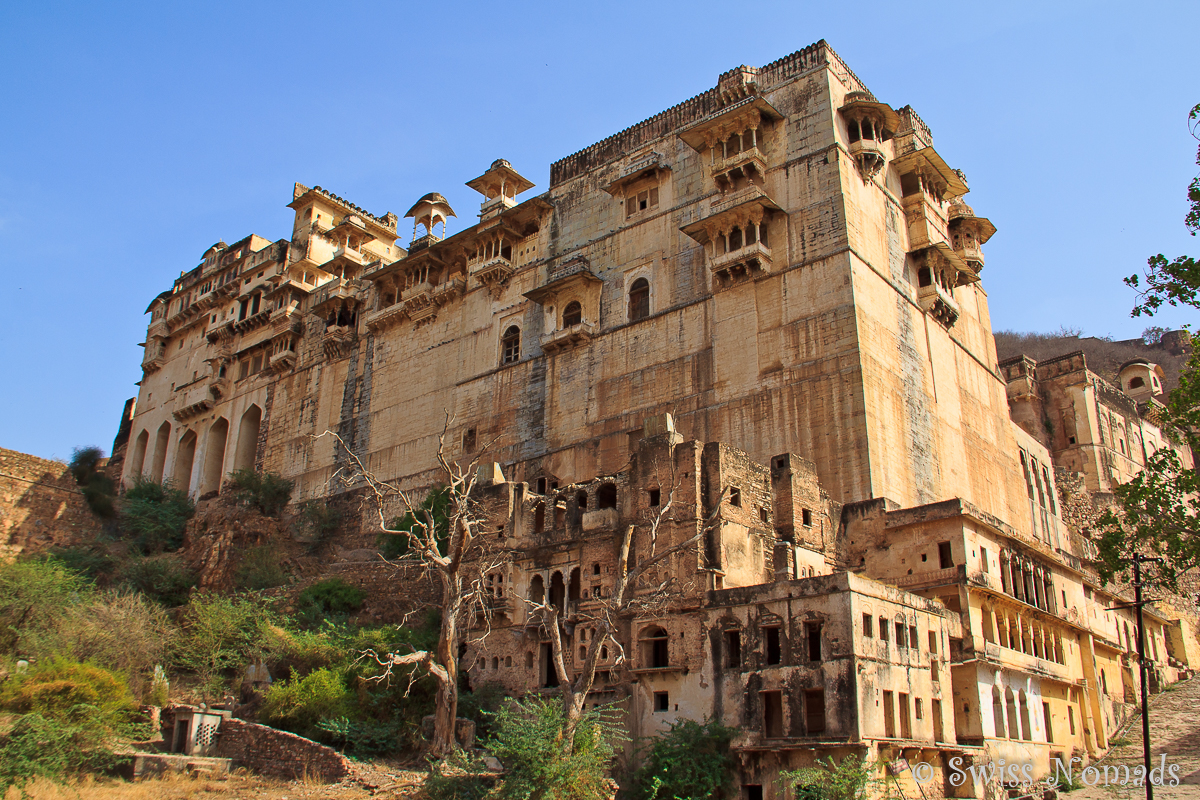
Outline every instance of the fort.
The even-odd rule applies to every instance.
[[[669,605],[628,613],[603,661],[593,701],[621,704],[633,736],[653,735],[678,718],[714,716],[734,727],[743,798],[783,797],[778,774],[832,753],[931,763],[941,772],[924,794],[982,797],[982,786],[947,780],[950,758],[1028,763],[1045,776],[1053,758],[1096,757],[1134,706],[1139,673],[1130,612],[1094,573],[1089,528],[1113,486],[1135,474],[1158,447],[1177,447],[1155,423],[1163,375],[1150,361],[1126,364],[1117,387],[1089,370],[1084,355],[998,361],[983,282],[984,246],[997,228],[965,202],[967,179],[936,152],[931,131],[912,108],[880,101],[823,40],[761,68],[740,66],[719,75],[714,88],[552,164],[544,193],[502,158],[466,183],[483,197],[476,221],[464,225],[441,193],[429,192],[410,207],[411,240],[394,213],[372,214],[328,190],[296,184],[289,199],[296,218],[289,237],[218,242],[151,303],[141,380],[121,476],[172,480],[202,502],[220,495],[229,471],[252,467],[296,480],[293,502],[356,492],[343,478],[351,454],[377,477],[417,491],[432,485],[441,437],[452,459],[485,461],[478,497],[512,562],[494,588],[490,632],[463,660],[472,684],[499,683],[515,694],[551,690],[563,679],[526,601],[549,599],[562,611],[569,672],[619,564],[619,531],[635,525],[634,552],[647,552],[648,521],[662,517],[661,546],[696,539],[652,577],[680,588]],[[1148,612],[1151,688],[1187,676],[1200,658],[1194,618],[1161,607]]]

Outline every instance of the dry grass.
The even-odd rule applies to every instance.
[[[13,787],[2,800],[93,800],[270,800],[292,800],[326,798],[333,800],[357,800],[361,798],[398,796],[387,792],[374,794],[357,784],[324,784],[309,778],[288,782],[236,772],[226,778],[196,777],[183,774],[168,774],[161,777],[131,782],[119,779],[89,777],[63,786],[40,780],[28,786],[24,795]]]

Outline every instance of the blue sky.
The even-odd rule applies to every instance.
[[[110,446],[124,400],[137,392],[148,302],[219,239],[232,242],[252,232],[274,240],[289,235],[291,183],[320,184],[374,213],[403,212],[423,193],[440,190],[468,221],[479,200],[464,184],[501,156],[545,190],[550,163],[714,85],[719,73],[739,64],[762,65],[825,37],[879,98],[895,107],[911,103],[933,130],[938,151],[970,180],[969,203],[998,226],[983,275],[995,328],[1046,331],[1066,326],[1120,338],[1134,337],[1150,322],[1128,318],[1135,297],[1120,283],[1156,252],[1198,254],[1200,244],[1184,230],[1185,186],[1198,170],[1185,114],[1200,98],[1194,55],[1200,3],[728,3],[228,3],[5,3],[0,6],[0,405],[0,447],[66,459],[76,445]],[[1177,311],[1155,322],[1171,328],[1191,320]]]

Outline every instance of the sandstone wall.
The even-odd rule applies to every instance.
[[[294,734],[238,719],[223,720],[218,733],[216,753],[219,757],[232,759],[235,763],[256,773],[290,780],[305,777],[331,782],[337,781],[353,774],[353,765],[347,758],[331,748]]]
[[[23,552],[87,543],[101,532],[101,522],[92,514],[66,464],[6,449],[0,448],[0,558],[11,558]]]

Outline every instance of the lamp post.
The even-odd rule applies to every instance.
[[[1152,761],[1148,709],[1148,673],[1145,654],[1145,640],[1143,606],[1152,601],[1143,599],[1142,590],[1143,586],[1141,565],[1147,563],[1163,563],[1163,558],[1149,557],[1136,553],[1132,556],[1133,568],[1133,584],[1135,592],[1135,603],[1114,606],[1112,610],[1132,607],[1136,608],[1137,642],[1137,649],[1139,661],[1141,690],[1141,708],[1143,743],[1143,753],[1145,774],[1144,781],[1146,800],[1153,800],[1153,786],[1150,778]]]

